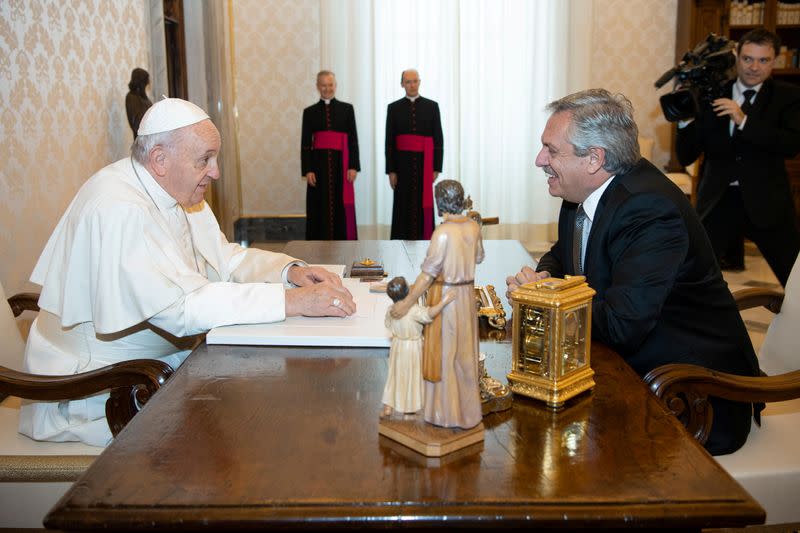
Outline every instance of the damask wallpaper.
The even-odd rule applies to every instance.
[[[319,0],[235,0],[233,4],[235,83],[243,214],[250,216],[259,216],[283,214],[305,214],[305,183],[300,176],[300,137],[302,109],[316,102],[315,76],[320,67],[320,39]]]
[[[8,294],[35,287],[26,281],[58,219],[81,184],[98,169],[128,153],[132,137],[125,115],[124,101],[132,68],[139,66],[148,69],[147,0],[1,0],[0,5],[0,178],[0,252],[0,278]]]
[[[0,264],[0,278],[8,294],[33,287],[25,283],[53,227],[78,188],[95,170],[127,154],[132,137],[125,118],[124,101],[131,68],[138,66],[148,68],[150,42],[148,24],[149,0],[0,0],[0,152],[4,156],[0,165],[0,248],[4,260]],[[243,214],[253,216],[304,213],[305,186],[299,175],[299,145],[301,109],[317,100],[314,76],[320,66],[320,0],[230,0],[233,64]],[[633,102],[641,134],[656,138],[654,161],[661,166],[668,158],[670,127],[661,115],[653,82],[673,63],[677,0],[584,0],[593,8],[591,84],[627,94]]]
[[[637,123],[641,135],[653,138],[655,142],[653,161],[656,166],[663,167],[669,159],[671,128],[668,122],[663,118],[658,99],[668,88],[657,91],[653,84],[664,72],[674,65],[677,6],[677,0],[594,0],[594,11],[595,19],[593,31],[592,72],[591,79],[594,86],[625,94],[633,103]]]

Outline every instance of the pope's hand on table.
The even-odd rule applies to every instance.
[[[341,278],[338,275],[318,266],[307,266],[293,265],[289,270],[287,274],[288,281],[300,287],[310,285],[317,283],[327,282],[337,286],[342,286]]]
[[[341,285],[336,285],[327,281],[285,290],[285,304],[286,316],[330,316],[345,317],[353,314],[356,310],[356,305],[351,293]]]

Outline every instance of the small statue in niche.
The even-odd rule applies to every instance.
[[[389,308],[385,320],[385,326],[393,333],[389,355],[389,367],[387,379],[383,394],[383,407],[382,416],[386,417],[396,413],[414,413],[422,409],[423,402],[422,354],[423,342],[422,338],[423,325],[430,323],[453,298],[452,294],[442,299],[437,305],[427,307],[414,303],[406,314],[399,318],[393,318]],[[386,289],[388,295],[395,303],[406,297],[409,291],[405,277],[396,277],[388,282]]]

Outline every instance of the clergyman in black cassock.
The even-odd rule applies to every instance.
[[[307,182],[306,207],[306,239],[311,240],[357,240],[353,186],[353,182],[360,169],[358,140],[353,105],[334,99],[336,84],[333,73],[323,71],[318,74],[317,85],[321,98],[319,102],[304,109],[302,124],[301,147],[301,171]]]
[[[401,84],[406,91],[406,96],[390,104],[387,111],[385,143],[386,171],[394,192],[391,235],[391,239],[407,239],[412,240],[429,239],[433,229],[433,183],[442,170],[443,154],[443,138],[439,108],[436,102],[419,95],[419,76],[416,70],[405,70],[401,76]]]

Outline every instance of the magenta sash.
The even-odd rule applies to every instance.
[[[412,134],[401,134],[396,137],[396,148],[401,151],[423,152],[423,192],[422,196],[423,224],[423,239],[430,239],[433,229],[433,156],[434,146],[432,137]]]
[[[342,152],[342,194],[345,213],[346,227],[346,235],[348,240],[357,240],[357,231],[355,219],[354,198],[354,188],[352,183],[347,179],[349,167],[349,158],[348,135],[343,132],[325,130],[316,132],[313,134],[313,149],[321,149],[338,150]]]

